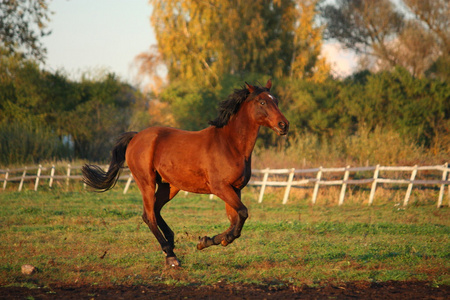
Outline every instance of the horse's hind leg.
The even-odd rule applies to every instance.
[[[160,244],[163,251],[166,255],[166,264],[170,266],[179,266],[179,263],[173,251],[173,243],[169,242],[161,232],[158,227],[158,218],[157,216],[159,212],[158,207],[156,204],[156,200],[155,189],[156,185],[155,174],[151,174],[151,178],[146,178],[150,180],[143,181],[146,183],[142,184],[140,180],[136,180],[137,184],[140,189],[143,196],[144,212],[142,216],[144,221],[152,232]],[[137,179],[136,175],[134,179]]]
[[[155,195],[156,199],[155,208],[155,213],[158,226],[163,233],[166,239],[169,243],[171,245],[172,249],[175,248],[174,241],[174,232],[170,228],[162,217],[160,212],[163,206],[167,203],[178,193],[179,189],[172,187],[167,183],[158,182],[158,187],[157,191]]]
[[[161,218],[158,211],[157,213],[153,207],[153,211],[149,211],[144,204],[144,212],[142,216],[143,219],[157,239],[160,244],[162,249],[166,256],[166,265],[174,267],[181,266],[173,250],[174,249],[173,232],[172,232],[172,238],[169,237],[169,240],[166,239],[165,236],[169,236],[166,231],[164,237],[158,227],[159,219]]]

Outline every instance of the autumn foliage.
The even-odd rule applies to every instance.
[[[291,129],[289,138],[280,142],[269,130],[261,129],[256,152],[261,154],[268,149],[294,157],[284,161],[334,161],[358,163],[377,162],[381,157],[373,153],[383,153],[389,162],[415,163],[422,161],[441,163],[449,160],[450,138],[449,30],[448,1],[442,0],[365,1],[353,0],[322,1],[314,0],[197,1],[191,0],[149,0],[152,7],[151,24],[155,29],[157,44],[150,46],[149,51],[137,55],[136,61],[142,80],[149,85],[136,88],[112,74],[84,75],[76,81],[62,72],[51,72],[40,69],[36,60],[43,57],[45,48],[35,57],[20,52],[26,48],[27,34],[12,43],[7,30],[1,31],[0,52],[0,164],[34,162],[55,158],[106,161],[115,137],[127,130],[139,131],[149,126],[161,125],[193,130],[205,128],[217,115],[217,104],[245,82],[260,84],[272,77],[274,84],[272,91],[280,100],[280,108],[290,121]],[[353,50],[359,57],[359,69],[348,78],[332,78],[330,65],[321,54],[323,44],[327,39]],[[46,1],[41,0],[27,13],[40,15],[44,26],[47,19]],[[7,19],[18,27],[25,26],[22,19]],[[29,38],[39,42],[38,36],[31,32]],[[8,6],[11,11],[21,6]]]

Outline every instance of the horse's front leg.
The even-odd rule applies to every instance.
[[[229,229],[224,233],[224,237],[221,241],[222,246],[227,246],[228,244],[233,242],[236,238],[240,237],[243,226],[248,216],[247,209],[243,204],[243,208],[239,211],[237,211],[232,207],[228,204],[226,204],[226,210],[228,218],[231,224]]]
[[[206,236],[202,238],[201,237],[197,247],[200,251],[201,250],[209,246],[223,244],[221,245],[226,246],[231,243],[237,238],[241,235],[242,228],[248,216],[248,212],[246,207],[243,204],[240,199],[240,190],[237,191],[230,187],[230,188],[227,192],[217,193],[215,194],[225,201],[226,205],[226,210],[228,218],[230,221],[230,227],[226,231],[211,238]]]

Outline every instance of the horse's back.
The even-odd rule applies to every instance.
[[[204,193],[209,193],[209,188],[205,180],[208,172],[207,166],[211,165],[211,155],[208,155],[209,149],[212,145],[210,130],[207,129],[199,131],[188,131],[167,127],[150,127],[140,132],[132,139],[127,150],[127,163],[134,176],[146,177],[156,172],[161,176],[162,180],[167,182],[181,189],[193,192]],[[199,186],[199,181],[206,183]]]
[[[189,131],[168,127],[158,127],[150,127],[138,133],[133,139],[130,144],[132,148],[134,144],[142,150],[140,151],[146,151],[151,150],[151,152],[156,151],[166,152],[175,150],[180,151],[184,149],[199,148],[211,143],[210,136],[210,132],[209,128],[199,131]]]

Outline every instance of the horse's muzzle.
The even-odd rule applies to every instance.
[[[277,124],[278,126],[274,128],[274,129],[278,135],[282,136],[287,134],[289,129],[289,124],[290,123],[281,121]]]

